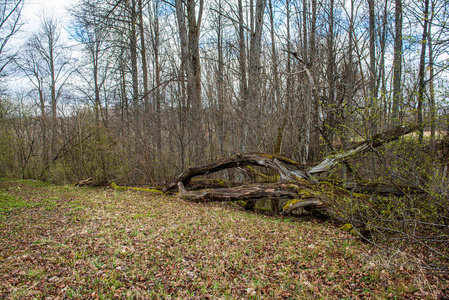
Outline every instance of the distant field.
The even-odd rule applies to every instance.
[[[334,225],[306,219],[276,218],[243,211],[230,204],[196,204],[170,197],[135,191],[118,191],[110,189],[91,189],[51,185],[36,181],[16,181],[1,179],[0,184],[0,298],[14,299],[142,299],[435,299],[449,293],[446,273],[427,273],[414,265],[414,260],[400,252],[385,256],[372,246],[368,245],[341,231]]]

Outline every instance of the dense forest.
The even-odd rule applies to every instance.
[[[0,169],[2,174],[23,178],[35,178],[57,182],[73,182],[90,177],[133,184],[146,183],[155,184],[173,176],[188,167],[243,152],[263,152],[280,154],[302,163],[317,162],[335,149],[344,149],[365,138],[404,122],[412,122],[420,125],[413,147],[426,147],[412,154],[417,170],[422,159],[436,164],[441,155],[438,146],[448,127],[447,110],[448,6],[445,0],[403,1],[324,1],[306,0],[284,1],[268,0],[206,1],[80,0],[67,11],[71,20],[69,28],[62,27],[57,16],[43,15],[40,26],[18,45],[14,38],[22,28],[21,10],[27,3],[23,0],[14,0],[1,3],[1,28],[0,69],[3,75],[0,114]],[[373,157],[362,166],[371,177],[381,176]],[[429,177],[446,175],[447,165],[435,165]],[[60,37],[62,29],[70,33],[70,44]],[[20,82],[19,87],[8,85],[13,79]],[[398,172],[417,171],[399,168]]]

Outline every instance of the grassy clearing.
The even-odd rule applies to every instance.
[[[138,191],[120,191],[109,189],[90,189],[50,185],[32,181],[13,181],[1,179],[0,188],[0,298],[19,299],[45,298],[104,299],[292,299],[382,299],[423,298],[434,299],[448,292],[447,274],[424,273],[413,265],[411,260],[401,253],[388,257],[381,256],[373,247],[362,243],[333,225],[304,219],[276,218],[247,213],[231,205],[219,204],[195,204],[169,197]]]

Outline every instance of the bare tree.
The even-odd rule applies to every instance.
[[[71,72],[68,67],[71,58],[67,56],[67,50],[60,40],[60,29],[56,20],[48,17],[43,17],[39,31],[33,34],[29,42],[30,52],[37,55],[34,61],[40,64],[39,69],[44,76],[42,77],[43,81],[42,83],[49,92],[50,96],[49,100],[51,109],[51,122],[50,157],[56,156],[57,137],[58,139],[57,105]]]
[[[42,162],[43,164],[42,168],[49,164],[49,150],[47,146],[48,140],[48,122],[46,109],[47,101],[45,96],[46,88],[44,84],[45,75],[43,58],[35,51],[34,43],[30,40],[25,46],[16,62],[20,70],[23,72],[34,88],[30,93],[35,92],[37,93],[37,102],[40,112],[40,116],[38,117],[40,128],[40,135]]]
[[[398,124],[399,118],[399,107],[401,100],[401,88],[402,66],[402,16],[403,13],[402,8],[402,0],[395,0],[395,25],[394,48],[393,71],[393,93],[392,116],[392,125],[395,126]]]
[[[20,21],[21,14],[24,3],[24,0],[2,0],[0,3],[0,75],[4,75],[5,68],[10,64],[16,55],[18,51],[13,51],[8,48],[8,44],[11,39],[20,29],[22,24]]]
[[[243,119],[247,110],[248,100],[248,94],[247,71],[247,58],[246,53],[245,30],[244,18],[243,5],[242,0],[238,0],[238,21],[239,25],[238,29],[239,51],[239,90],[240,102],[241,106],[240,108]],[[242,135],[240,143],[240,150],[244,152],[246,149],[246,142],[248,130],[248,122],[244,119],[242,123]]]
[[[199,45],[201,24],[203,14],[204,0],[200,0],[198,6],[198,12],[196,12],[196,0],[176,0],[175,3],[181,49],[181,53],[183,69],[186,75],[187,87],[187,106],[191,111],[191,120],[193,120],[192,128],[195,128],[192,132],[192,138],[195,143],[192,153],[194,161],[200,160],[204,154],[204,148],[202,144],[203,134],[202,124],[201,81],[201,70]]]
[[[252,24],[254,24],[251,28],[251,33],[249,55],[249,65],[248,80],[250,83],[248,86],[248,101],[247,110],[245,114],[247,121],[251,120],[251,125],[256,128],[260,125],[256,111],[260,100],[261,86],[261,64],[262,42],[262,36],[264,21],[264,13],[267,0],[257,0],[256,3],[255,15],[251,15]]]
[[[418,81],[418,99],[417,120],[419,128],[419,141],[422,142],[423,140],[424,125],[423,118],[423,112],[424,94],[426,85],[425,78],[425,70],[426,60],[425,62],[427,43],[428,34],[429,18],[429,0],[424,0],[423,21],[423,30],[421,44],[421,49],[419,66]]]

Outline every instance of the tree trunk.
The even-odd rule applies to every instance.
[[[134,129],[137,134],[138,139],[140,136],[140,127],[139,121],[140,117],[139,104],[139,89],[138,74],[137,51],[137,31],[136,27],[137,21],[136,0],[131,0],[130,15],[130,39],[129,46],[131,57],[131,64],[132,86],[132,99],[134,122]]]
[[[430,127],[431,131],[430,142],[430,146],[432,154],[434,154],[435,148],[436,123],[436,113],[435,100],[434,77],[434,59],[433,55],[432,34],[431,27],[434,14],[434,1],[431,4],[431,9],[430,16],[431,14],[431,19],[429,23],[428,36],[429,63],[429,91],[430,101],[429,105],[430,113]]]
[[[195,6],[195,0],[186,0],[186,9],[184,9],[184,5],[182,0],[176,0],[175,3],[181,48],[182,63],[185,69],[187,84],[187,107],[189,107],[191,124],[194,129],[191,133],[192,147],[192,157],[193,161],[204,159],[203,130],[201,110],[202,106],[201,101],[201,75],[199,47],[200,30],[203,10],[204,0],[199,0],[198,16],[196,15]],[[187,17],[187,27],[186,24],[186,15]]]
[[[376,122],[376,118],[377,92],[377,83],[376,85],[377,77],[376,59],[375,38],[375,0],[368,0],[369,10],[369,30],[370,34],[369,43],[369,47],[370,67],[369,65],[370,76],[369,93],[370,97],[369,101],[368,120],[369,129],[370,135],[376,134],[377,129]]]
[[[239,32],[239,85],[241,117],[242,121],[241,126],[240,149],[242,152],[246,152],[246,146],[248,127],[247,113],[248,99],[247,72],[247,63],[245,37],[245,31],[242,0],[238,0],[238,10]]]
[[[418,99],[417,120],[419,128],[419,142],[422,143],[423,139],[424,126],[423,119],[423,109],[425,86],[426,85],[425,78],[425,67],[426,63],[425,60],[427,43],[428,27],[429,19],[428,21],[429,9],[429,0],[424,0],[424,14],[423,19],[424,17],[423,31],[421,45],[421,50],[419,68],[418,81],[419,79],[418,86]]]
[[[401,101],[401,87],[402,65],[402,0],[395,0],[395,33],[394,42],[393,77],[393,94],[392,121],[392,125],[395,126],[399,123],[399,105]]]
[[[248,87],[248,97],[249,103],[247,113],[245,117],[252,122],[251,126],[254,128],[259,126],[258,108],[260,103],[261,81],[260,70],[261,72],[261,46],[263,27],[263,17],[266,4],[266,0],[257,0],[256,5],[255,14],[252,19],[254,20],[254,29],[251,33],[250,47],[249,68],[249,82],[251,83]]]
[[[144,110],[144,119],[145,131],[147,131],[148,122],[147,121],[149,117],[149,101],[148,78],[148,70],[146,50],[145,33],[143,19],[143,5],[142,0],[138,0],[139,14],[139,21],[140,43],[140,52],[141,56],[143,88]],[[147,133],[144,134],[147,136]]]
[[[161,68],[159,60],[160,52],[160,41],[159,18],[159,0],[155,0],[153,3],[151,34],[152,32],[152,43],[154,59],[153,62],[154,76],[155,100],[154,104],[155,132],[155,139],[156,149],[160,151],[162,147],[162,135],[161,112],[161,104],[162,100],[161,93]]]

